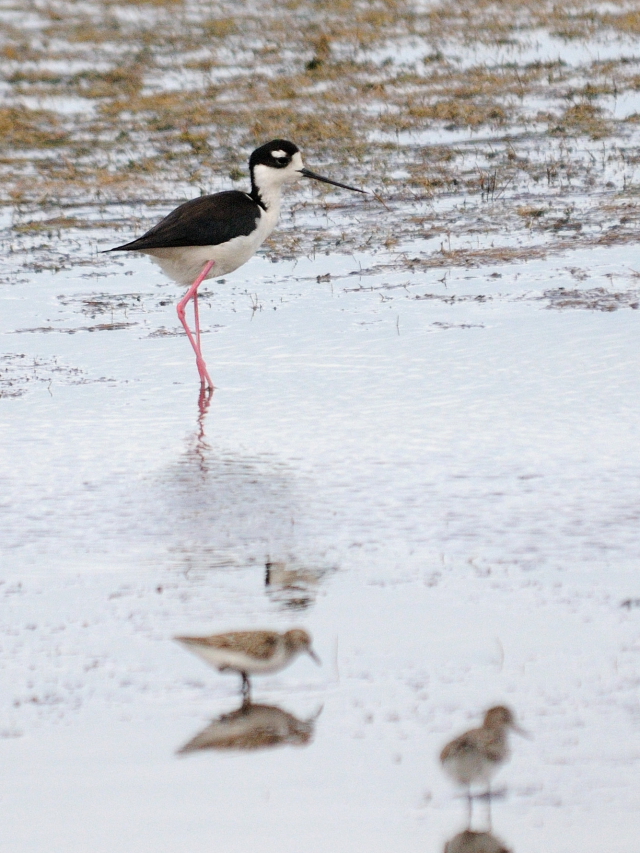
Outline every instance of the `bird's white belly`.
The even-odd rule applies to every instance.
[[[199,655],[211,665],[222,671],[229,669],[250,674],[267,674],[274,673],[280,670],[287,664],[289,659],[283,646],[276,648],[274,655],[267,659],[255,658],[241,652],[211,647],[190,647],[192,651]]]
[[[205,264],[213,259],[214,264],[206,279],[223,276],[234,271],[249,260],[268,236],[276,225],[279,211],[270,207],[266,212],[263,211],[255,229],[250,235],[236,237],[223,244],[211,246],[194,246],[157,248],[143,251],[159,264],[166,276],[183,285],[191,285],[200,274]]]
[[[470,752],[456,756],[452,756],[443,762],[443,768],[453,780],[462,785],[468,785],[476,783],[488,784],[491,778],[498,768],[499,762],[488,760],[479,752]]]

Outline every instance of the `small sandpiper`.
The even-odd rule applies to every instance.
[[[472,797],[471,785],[480,784],[487,786],[484,795],[490,804],[491,797],[490,784],[491,777],[510,756],[508,733],[510,729],[526,737],[526,732],[517,725],[512,711],[504,706],[496,706],[489,709],[485,714],[482,727],[469,730],[448,743],[441,752],[440,758],[443,768],[456,783],[467,787],[469,826],[471,822]]]
[[[201,637],[191,637],[179,636],[174,638],[221,672],[230,671],[238,672],[242,677],[242,694],[244,703],[250,704],[250,675],[275,673],[287,666],[300,654],[306,652],[318,665],[321,661],[312,648],[310,635],[304,629],[292,629],[282,634],[274,631],[265,630],[237,631]]]

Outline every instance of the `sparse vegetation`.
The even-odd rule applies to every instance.
[[[279,240],[278,251],[352,250],[375,243],[392,249],[425,234],[546,234],[536,252],[566,244],[567,227],[573,241],[625,241],[636,234],[637,111],[612,111],[618,99],[640,87],[640,56],[635,55],[640,16],[617,0],[603,8],[583,0],[562,4],[463,0],[428,8],[403,0],[346,0],[320,5],[309,0],[214,5],[198,0],[117,0],[53,3],[8,1],[3,7],[14,23],[0,32],[1,76],[6,86],[0,120],[0,204],[13,206],[14,238],[45,229],[43,218],[82,227],[76,208],[92,204],[101,217],[90,217],[92,226],[118,227],[121,210],[115,202],[173,201],[246,179],[246,154],[258,143],[275,136],[290,136],[302,146],[309,161],[377,192],[398,214],[381,219],[376,201],[358,205],[359,228],[338,236],[330,230],[287,233]],[[447,263],[479,263],[485,250],[457,247],[447,254]],[[599,46],[619,45],[602,60],[598,50],[581,50],[595,40]],[[28,30],[16,24],[22,13],[31,16]],[[563,212],[574,202],[570,224]],[[588,192],[588,206],[577,199]]]

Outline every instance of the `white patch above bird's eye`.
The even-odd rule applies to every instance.
[[[282,150],[275,150],[277,151],[272,151],[271,154],[275,159],[286,158],[287,156],[286,152]]]

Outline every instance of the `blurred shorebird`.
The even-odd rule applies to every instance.
[[[205,279],[227,275],[249,260],[276,226],[279,216],[283,186],[305,177],[360,193],[366,191],[331,180],[305,168],[298,147],[290,141],[276,139],[254,150],[249,161],[251,189],[248,193],[234,190],[205,195],[183,203],[138,239],[106,251],[135,251],[149,255],[159,264],[166,275],[177,283],[190,286],[177,306],[177,313],[195,353],[202,388],[214,389],[201,350],[198,302],[198,288]],[[192,300],[194,305],[194,332],[188,325],[185,312],[187,304]]]
[[[509,729],[527,737],[526,732],[517,725],[513,712],[505,706],[496,706],[489,709],[485,714],[482,727],[469,730],[448,743],[443,749],[440,755],[440,760],[444,770],[456,783],[467,788],[469,826],[471,822],[471,786],[477,784],[486,786],[485,795],[489,802],[491,797],[490,781],[495,772],[510,756],[508,737]]]
[[[192,637],[180,636],[175,639],[221,672],[232,671],[239,673],[242,677],[242,695],[245,703],[250,703],[250,675],[278,673],[302,653],[306,653],[319,665],[320,660],[312,648],[310,635],[304,629],[293,629],[281,634],[274,631],[262,630],[230,632],[201,637]]]
[[[290,561],[274,560],[268,559],[265,564],[265,585],[268,595],[284,607],[291,610],[303,610],[310,606],[315,599],[320,581],[334,569],[327,567],[314,567]]]

